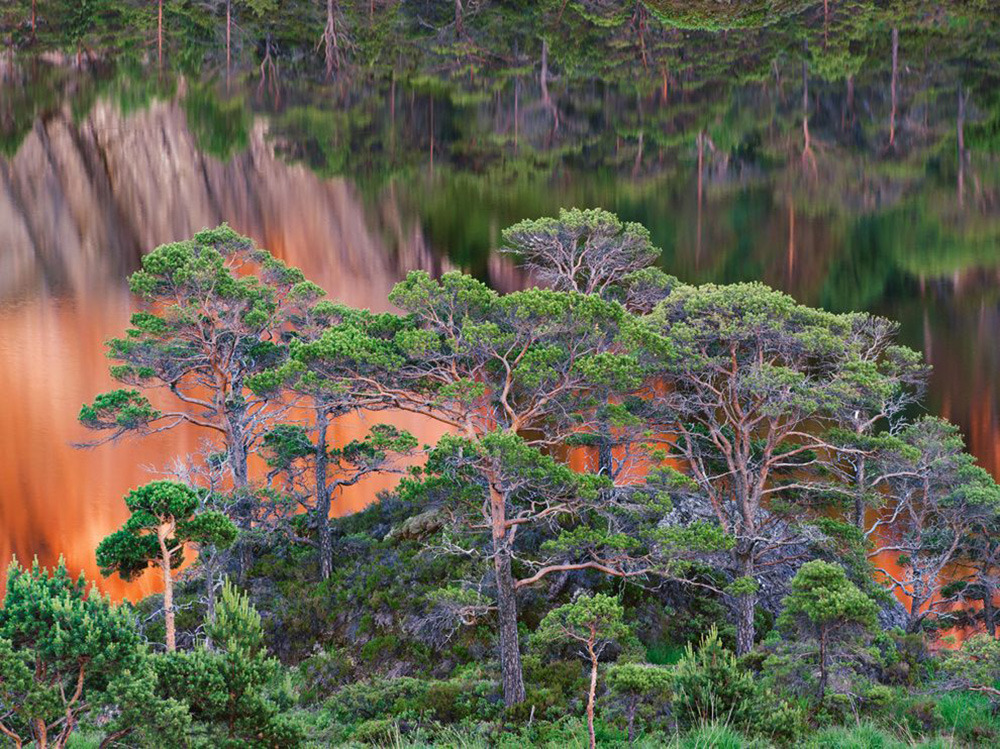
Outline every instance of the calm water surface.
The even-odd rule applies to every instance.
[[[124,329],[132,308],[125,281],[145,251],[223,221],[252,236],[345,302],[385,310],[387,290],[408,270],[462,268],[505,290],[527,282],[496,250],[501,229],[520,218],[552,214],[562,206],[603,206],[651,228],[666,270],[691,283],[760,279],[812,305],[879,312],[900,321],[904,342],[923,351],[935,370],[927,408],[960,424],[974,453],[996,476],[1000,470],[1000,72],[997,27],[939,13],[857,16],[866,3],[830,3],[756,28],[713,33],[669,29],[651,37],[605,40],[618,57],[601,72],[580,62],[571,43],[496,40],[503,64],[450,64],[341,74],[331,84],[287,74],[278,87],[260,87],[251,74],[198,76],[97,64],[83,70],[56,61],[9,56],[0,59],[0,537],[0,565],[13,554],[50,563],[60,556],[97,578],[92,549],[124,518],[123,493],[165,467],[171,456],[198,450],[200,436],[184,431],[83,451],[70,445],[83,437],[74,420],[80,404],[112,385],[103,357],[103,341]],[[142,594],[150,583],[103,582],[115,594]],[[357,509],[379,485],[360,486],[339,509]],[[345,436],[361,427],[345,422]]]

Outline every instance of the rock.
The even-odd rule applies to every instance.
[[[408,518],[400,525],[393,529],[385,536],[385,540],[391,541],[406,540],[417,540],[425,537],[437,531],[443,526],[444,522],[441,511],[435,508]]]

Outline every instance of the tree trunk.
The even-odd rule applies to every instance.
[[[914,595],[911,599],[909,617],[906,628],[907,634],[914,634],[920,629],[924,616],[921,610],[926,600],[926,596],[920,596]]]
[[[819,663],[820,669],[819,692],[819,700],[822,705],[824,699],[827,682],[828,655],[827,652],[827,633],[825,627],[821,632],[819,643]]]
[[[755,626],[754,615],[757,597],[756,591],[737,596],[736,600],[737,610],[736,637],[737,655],[745,655],[753,650],[755,636]],[[753,579],[753,563],[751,559],[745,558],[741,560],[739,568],[741,577]]]
[[[216,613],[215,580],[215,559],[205,565],[206,601],[206,611],[205,618],[207,624],[215,623]],[[214,646],[210,635],[206,635],[205,644],[205,648],[210,651],[214,650]]]
[[[43,719],[35,719],[35,737],[37,749],[47,749],[48,743],[47,725]]]
[[[332,573],[332,536],[329,518],[331,502],[328,480],[328,460],[327,445],[328,415],[325,409],[319,408],[316,415],[317,438],[315,464],[315,488],[316,494],[315,521],[317,529],[321,574],[323,580],[328,580]]]
[[[612,445],[610,440],[605,438],[601,438],[598,445],[598,473],[610,479],[614,478]]]
[[[635,737],[634,727],[638,705],[638,699],[635,697],[630,697],[628,702],[626,711],[627,725],[627,736],[629,743],[634,743]]]
[[[37,0],[32,0],[31,13],[31,25],[32,37],[34,37],[36,32],[36,4]]]
[[[593,647],[593,631],[592,634],[592,640],[587,643],[587,647],[591,662],[590,684],[588,693],[587,714],[590,749],[596,749],[596,740],[594,724],[595,701],[598,671],[598,659]]]
[[[233,483],[233,492],[235,500],[234,521],[241,532],[250,531],[252,524],[252,515],[251,498],[248,491],[248,461],[246,440],[243,422],[243,412],[237,407],[227,408],[226,419],[226,433],[227,451]],[[238,558],[239,578],[243,579],[251,564],[251,553],[247,537],[237,539],[235,550]],[[234,387],[234,392],[241,392],[242,388],[237,391]]]
[[[454,17],[455,29],[456,37],[461,37],[463,33],[464,29],[463,6],[461,0],[455,0]]]
[[[167,538],[172,531],[172,524],[163,523],[157,528],[157,536],[161,552],[160,563],[164,586],[164,612],[166,636],[166,648],[168,652],[176,651],[175,632],[175,623],[173,601],[173,585],[171,565],[171,556],[167,546]]]
[[[523,702],[526,696],[523,678],[517,623],[517,610],[513,578],[511,571],[511,557],[505,543],[500,542],[504,544],[499,548],[495,547],[494,563],[497,587],[497,601],[500,643],[500,661],[505,705],[509,707]]]
[[[865,506],[864,495],[866,476],[866,467],[864,457],[860,457],[856,471],[855,480],[855,489],[861,493],[855,495],[854,508],[854,523],[856,528],[863,533],[865,532]]]
[[[994,591],[991,585],[984,586],[983,605],[983,616],[985,633],[991,638],[995,637],[996,631],[994,597]]]

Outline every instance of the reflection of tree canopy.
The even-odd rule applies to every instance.
[[[372,199],[402,183],[412,188],[393,192],[419,218],[433,243],[454,253],[454,261],[485,274],[485,252],[496,244],[497,227],[568,204],[604,205],[648,225],[676,271],[720,281],[795,272],[797,289],[807,297],[872,299],[891,274],[946,273],[987,262],[998,222],[1000,116],[998,22],[989,2],[759,1],[726,4],[708,0],[465,2],[460,31],[451,2],[340,0],[338,24],[344,29],[344,64],[327,84],[314,48],[324,21],[319,4],[289,0],[280,13],[258,13],[236,1],[238,66],[229,88],[197,82],[192,70],[219,70],[221,50],[220,2],[168,3],[171,63],[187,74],[183,106],[201,149],[224,159],[247,147],[252,116],[263,117],[276,152],[325,176],[347,175]],[[172,87],[119,62],[118,70],[91,83],[48,85],[48,77],[85,81],[45,65],[19,66],[0,83],[0,132],[6,153],[13,153],[35,120],[69,100],[80,114],[97,95],[113,96],[125,112]],[[131,32],[116,35],[115,58],[128,61],[149,53],[149,3],[107,0],[86,33],[87,46],[98,46],[127,16]],[[783,259],[793,234],[783,223],[823,227],[798,265]],[[277,52],[282,78],[279,95],[257,87],[264,40]],[[54,20],[68,0],[42,1],[43,15]],[[898,40],[896,86],[892,86],[892,30]],[[37,45],[59,41],[56,27],[48,25]],[[853,278],[861,262],[875,270],[860,284]]]

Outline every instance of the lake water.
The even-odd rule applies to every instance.
[[[410,268],[468,270],[502,290],[524,285],[525,278],[496,252],[501,229],[521,218],[553,214],[562,206],[602,206],[650,228],[667,270],[687,282],[762,280],[808,303],[836,310],[870,310],[900,321],[902,341],[923,351],[934,370],[927,408],[960,424],[972,452],[997,476],[1000,471],[1000,39],[995,14],[928,4],[918,12],[884,11],[867,2],[831,3],[761,21],[757,27],[711,32],[638,24],[612,29],[588,25],[586,39],[560,26],[532,47],[520,39],[490,39],[497,49],[427,56],[425,64],[337,72],[332,82],[290,73],[261,87],[254,68],[192,73],[6,54],[0,63],[0,560],[66,557],[70,566],[97,578],[92,549],[125,516],[121,496],[178,455],[198,449],[199,435],[179,431],[84,451],[71,446],[84,436],[75,421],[80,405],[109,385],[102,342],[121,332],[132,309],[125,280],[145,251],[225,220],[303,271],[338,300],[385,310],[387,291]],[[150,583],[100,582],[115,595],[144,593]],[[355,490],[339,511],[359,508],[377,486]],[[647,14],[670,3],[647,3]]]

